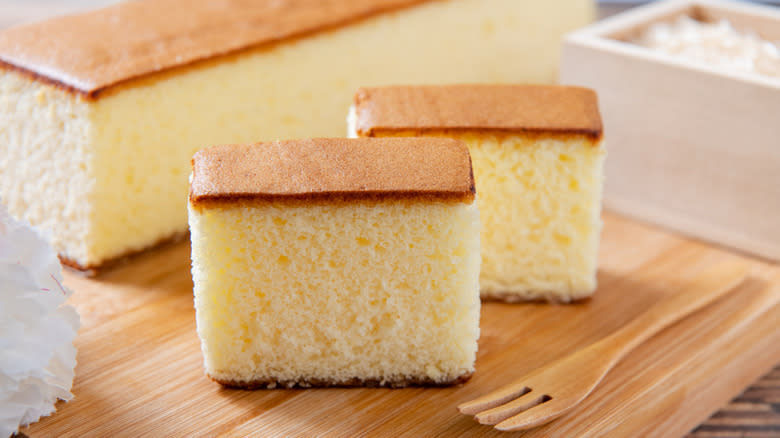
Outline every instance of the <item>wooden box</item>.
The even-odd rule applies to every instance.
[[[661,21],[671,21],[684,13],[703,22],[728,19],[737,30],[751,29],[769,41],[780,41],[780,8],[719,1],[686,1],[663,1],[631,10],[569,34],[563,44],[560,83],[593,87],[598,93],[605,129],[605,142],[608,151],[604,200],[607,209],[665,226],[692,236],[715,242],[774,260],[780,260],[780,78],[729,72],[657,53],[629,41],[650,24]]]

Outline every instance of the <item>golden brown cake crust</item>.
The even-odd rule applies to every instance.
[[[475,131],[574,134],[586,135],[594,139],[600,139],[602,135],[602,124],[596,93],[589,88],[548,85],[515,85],[394,86],[373,88],[362,88],[355,94],[354,103],[357,119],[356,127],[358,135],[371,137],[383,133],[411,131],[424,135],[426,131]]]
[[[212,146],[196,153],[192,161],[193,172],[190,188],[190,202],[195,206],[205,203],[243,202],[249,200],[290,200],[303,202],[363,199],[414,199],[429,198],[468,203],[473,202],[475,191],[470,157],[466,145],[461,141],[444,138],[364,138],[360,139],[314,139],[281,141],[253,144]]]
[[[118,84],[140,77],[220,56],[260,47],[340,27],[375,15],[435,0],[145,0],[129,2],[82,14],[62,17],[9,29],[0,33],[0,64],[25,72],[35,78],[60,85],[64,88],[94,98],[101,91]]]
[[[249,381],[223,380],[209,375],[209,378],[216,382],[228,387],[251,390],[259,389],[329,387],[378,387],[401,388],[412,386],[451,386],[464,383],[470,379],[473,373],[466,373],[454,379],[446,381],[435,381],[431,379],[417,378],[418,379],[403,378],[386,380],[353,378],[345,381],[339,381],[323,379],[280,380],[270,379],[260,379]]]

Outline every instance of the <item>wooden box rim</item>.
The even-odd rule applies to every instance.
[[[607,18],[601,21],[569,33],[564,38],[566,44],[582,45],[631,58],[660,63],[668,66],[695,71],[705,74],[725,77],[738,81],[780,91],[780,79],[756,73],[731,71],[655,52],[647,48],[628,42],[629,38],[648,26],[658,22],[670,21],[682,15],[687,15],[706,21],[728,19],[738,30],[749,29],[755,32],[763,38],[772,41],[780,41],[780,9],[770,6],[719,0],[667,0],[641,6]]]

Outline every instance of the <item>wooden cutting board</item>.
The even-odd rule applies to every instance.
[[[599,288],[593,300],[571,305],[485,303],[481,317],[482,331],[475,374],[468,383],[451,388],[262,390],[252,391],[225,389],[204,376],[199,342],[195,329],[188,244],[179,244],[153,251],[92,280],[66,272],[66,284],[75,290],[72,301],[82,315],[82,328],[76,342],[79,350],[73,401],[59,404],[57,413],[21,431],[31,437],[134,436],[482,436],[503,435],[456,412],[456,405],[493,389],[529,371],[606,336],[656,302],[675,292],[677,286],[704,268],[720,262],[749,261],[753,267],[751,277],[721,300],[659,334],[630,354],[605,379],[592,395],[570,414],[542,428],[515,434],[523,437],[650,436],[682,436],[780,361],[780,267],[661,231],[606,213],[600,258]]]

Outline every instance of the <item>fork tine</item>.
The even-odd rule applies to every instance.
[[[547,401],[541,403],[502,421],[495,425],[495,429],[502,431],[513,431],[526,429],[545,424],[562,415],[570,411],[576,405],[561,399],[548,398]]]
[[[467,415],[474,415],[481,412],[501,405],[516,398],[523,396],[531,391],[525,384],[515,383],[510,385],[506,386],[477,398],[461,404],[458,407],[460,412]]]
[[[539,394],[532,391],[521,396],[516,399],[502,405],[479,413],[475,415],[475,419],[480,423],[494,425],[503,421],[517,414],[527,410],[550,399],[549,396]]]

